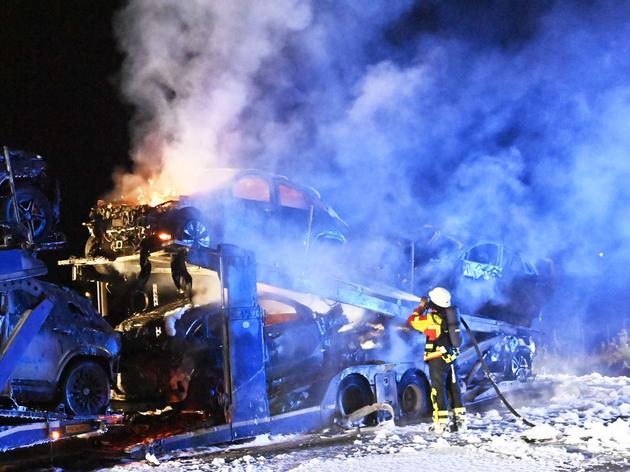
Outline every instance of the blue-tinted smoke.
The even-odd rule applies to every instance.
[[[584,320],[595,310],[618,327],[628,322],[630,243],[630,94],[630,5],[611,1],[565,2],[464,2],[314,2],[294,0],[260,3],[252,10],[250,2],[150,1],[135,0],[120,14],[119,33],[122,48],[129,54],[125,69],[124,94],[137,109],[135,153],[142,168],[166,170],[185,178],[185,171],[203,166],[252,166],[284,174],[316,187],[358,233],[365,235],[393,234],[410,239],[419,238],[425,222],[456,235],[468,245],[483,240],[502,241],[527,255],[533,261],[547,256],[555,262],[556,296],[548,306],[549,317],[557,321]]]

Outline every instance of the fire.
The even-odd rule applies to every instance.
[[[177,199],[179,196],[179,192],[173,187],[166,186],[162,187],[156,184],[154,180],[149,179],[147,185],[143,186],[137,188],[136,202],[139,204],[146,204],[151,206],[155,206],[167,201]]]
[[[227,182],[237,173],[238,169],[213,168],[195,169],[181,169],[178,173],[162,170],[158,173],[154,173],[149,176],[138,173],[131,174],[117,173],[114,177],[116,184],[116,190],[105,198],[106,201],[112,201],[132,205],[146,205],[155,206],[168,201],[179,200],[182,195],[190,195],[208,192],[219,187]]]

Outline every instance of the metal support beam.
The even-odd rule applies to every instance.
[[[235,246],[223,245],[219,247],[219,276],[227,293],[224,299],[226,320],[224,336],[224,356],[227,390],[231,395],[229,414],[232,426],[232,439],[252,437],[261,433],[261,423],[269,422],[269,414],[265,368],[262,310],[257,304],[256,271],[256,262],[253,252],[244,250]]]
[[[4,389],[25,352],[52,310],[54,303],[50,299],[46,299],[41,302],[32,310],[25,311],[12,333],[7,342],[0,352],[0,391]]]

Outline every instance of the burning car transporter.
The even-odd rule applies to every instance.
[[[137,415],[128,415],[136,424],[124,434],[119,433],[125,424],[116,427],[119,450],[141,458],[148,450],[159,452],[202,445],[219,444],[263,434],[315,431],[351,419],[353,412],[374,403],[382,405],[402,421],[415,421],[429,414],[426,367],[411,348],[407,359],[401,359],[390,349],[379,349],[359,355],[347,351],[330,366],[328,353],[336,355],[334,346],[312,345],[305,339],[306,354],[295,347],[288,353],[282,351],[290,347],[280,339],[293,328],[299,336],[308,333],[311,326],[302,319],[301,326],[291,328],[306,306],[293,301],[296,294],[313,294],[330,304],[329,312],[318,314],[314,326],[324,334],[328,328],[329,343],[340,342],[341,330],[332,321],[338,310],[359,309],[401,327],[417,301],[412,295],[402,298],[328,277],[309,278],[293,277],[275,267],[256,263],[253,253],[228,245],[211,248],[188,248],[172,245],[164,250],[150,255],[152,300],[159,308],[158,279],[171,273],[171,262],[185,255],[191,279],[216,278],[220,296],[218,304],[182,310],[166,310],[160,324],[145,323],[152,310],[136,315],[119,326],[123,340],[121,361],[120,374],[136,369],[133,351],[125,352],[125,338],[142,336],[147,343],[170,338],[160,349],[173,349],[174,345],[190,342],[187,352],[198,364],[187,372],[179,368],[179,373],[190,382],[163,392],[166,403],[177,405],[190,394],[189,403],[183,402],[177,409],[177,426],[169,426],[168,420],[144,426],[142,438],[129,432],[138,430]],[[483,339],[480,343],[496,370],[510,378],[519,377],[522,381],[531,372],[530,329],[488,319],[463,315],[471,328]],[[477,360],[469,349],[462,354],[462,363],[468,373],[468,401],[474,401],[481,389]],[[73,259],[64,262],[72,265],[76,280],[94,281],[92,267],[101,260]],[[65,415],[63,421],[79,421],[84,428],[98,419],[100,431],[109,423],[121,420],[116,416],[73,417]],[[125,265],[127,270],[140,268],[140,257],[131,256],[115,263]],[[4,449],[32,443],[8,434]],[[286,313],[286,308],[272,310],[270,301],[293,306],[296,313]],[[163,372],[186,363],[177,364],[171,355],[162,366]],[[380,412],[366,418],[367,423],[380,421],[390,414]],[[99,297],[101,310],[106,308],[106,286]],[[422,349],[421,337],[415,336],[411,347]],[[11,414],[23,417],[34,414],[32,409]],[[301,362],[300,369],[287,373]],[[127,377],[127,388],[134,383]],[[183,398],[172,398],[177,391]],[[57,432],[50,440],[64,435]],[[6,431],[17,431],[12,425]],[[138,408],[128,403],[126,408]],[[267,313],[260,306],[268,306]],[[501,357],[510,359],[501,363]]]
[[[405,322],[419,298],[394,290],[375,290],[317,272],[284,270],[276,264],[257,262],[254,253],[229,244],[212,247],[170,241],[154,252],[143,250],[111,260],[104,257],[72,258],[61,263],[72,267],[74,280],[93,291],[98,310],[109,322],[121,308],[126,311],[117,327],[121,355],[114,349],[110,352],[114,408],[127,412],[116,416],[101,408],[79,412],[67,401],[65,410],[41,411],[46,405],[36,398],[19,398],[29,409],[15,406],[0,412],[6,423],[0,432],[0,449],[6,450],[110,429],[101,445],[142,458],[147,451],[161,452],[188,447],[225,443],[267,433],[291,433],[317,431],[335,424],[370,424],[392,416],[403,422],[415,421],[430,415],[427,368],[420,358],[424,340],[405,329]],[[462,315],[479,341],[486,362],[498,378],[525,381],[531,374],[534,347],[529,326],[478,316]],[[34,336],[43,329],[51,311],[60,289],[39,293],[39,305],[23,311],[0,355],[3,385],[15,385],[14,373]],[[465,374],[467,402],[475,402],[488,389],[473,349],[463,350],[460,365]],[[99,396],[98,377],[88,373],[78,378],[84,382],[78,388],[67,388],[70,373],[60,374],[61,391],[71,391],[87,405],[94,404],[92,396]],[[3,290],[14,290],[13,284],[42,274],[17,267],[8,276]],[[171,412],[157,422],[137,411],[169,407]],[[191,306],[191,287],[204,289],[204,301]],[[51,330],[64,330],[66,323],[59,321]],[[83,364],[101,365],[83,355]],[[3,267],[9,253],[2,253]],[[102,352],[94,346],[89,353]],[[355,411],[367,412],[356,418]]]

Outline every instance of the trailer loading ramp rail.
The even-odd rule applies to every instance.
[[[406,321],[421,299],[413,294],[401,291],[392,287],[382,286],[373,288],[346,281],[336,277],[320,273],[316,274],[296,271],[289,271],[278,265],[262,263],[257,261],[257,278],[258,282],[279,288],[318,296],[322,298],[380,313],[384,315]],[[187,269],[191,274],[202,273],[207,270],[218,273],[220,269],[219,254],[217,250],[206,248],[195,248],[180,242],[176,242],[149,256],[153,273],[171,273],[171,257],[177,252],[186,251]],[[485,316],[461,314],[473,331],[483,333],[500,333],[508,335],[530,335],[534,332],[528,327],[501,321]],[[102,257],[81,258],[73,257],[58,262],[59,266],[72,266],[75,279],[80,278],[80,267],[108,264],[129,268],[139,268],[140,255],[120,256],[113,260]]]

